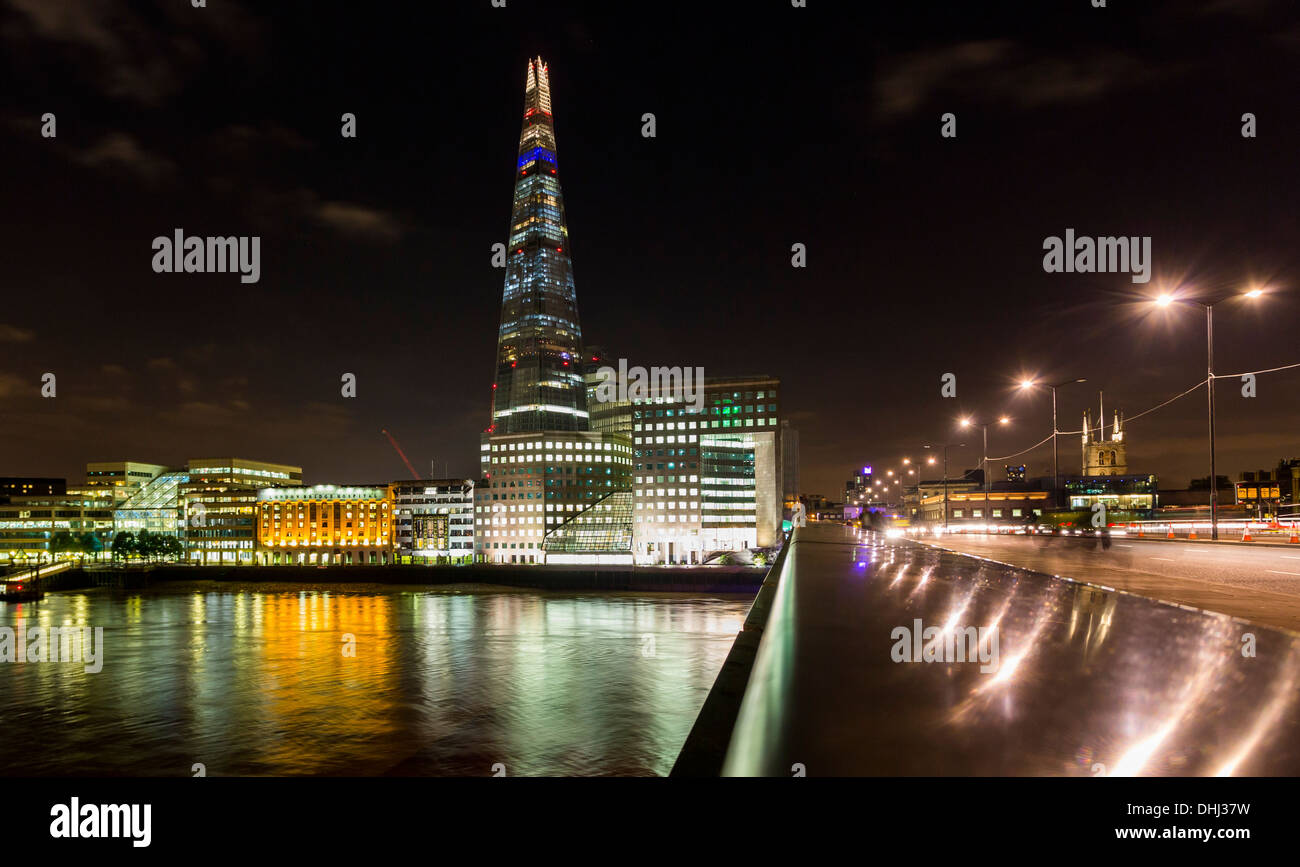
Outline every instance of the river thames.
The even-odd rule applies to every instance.
[[[668,774],[743,621],[750,597],[674,594],[537,592],[466,586],[428,590],[371,585],[289,586],[206,584],[136,592],[56,592],[33,604],[0,604],[0,627],[102,626],[102,670],[94,674],[75,662],[11,662],[0,664],[0,773],[8,775],[133,776],[348,775],[572,776]]]

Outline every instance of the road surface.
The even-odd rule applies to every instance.
[[[1300,775],[1300,636],[1219,615],[1158,602],[838,526],[821,523],[797,530],[783,563],[724,760],[724,776],[972,775],[977,776]],[[927,637],[982,631],[988,655],[922,659],[905,652],[919,629]]]
[[[1116,537],[1112,538],[965,534],[953,534],[941,537],[922,537],[929,544],[1038,571],[1124,590],[1160,600],[1196,607],[1300,632],[1300,547],[1229,545]]]

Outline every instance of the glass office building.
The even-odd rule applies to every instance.
[[[580,431],[588,429],[582,346],[564,206],[560,188],[548,69],[539,57],[528,64],[523,124],[518,151],[511,225],[506,253],[505,277],[489,433],[508,434],[548,431]]]
[[[548,533],[543,542],[547,562],[553,564],[633,564],[633,493],[628,490],[609,494],[588,509],[569,519]]]

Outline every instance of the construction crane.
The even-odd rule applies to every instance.
[[[382,429],[382,433],[385,435],[408,469],[411,472],[412,478],[417,480],[420,478],[404,452],[396,440],[386,429]]]

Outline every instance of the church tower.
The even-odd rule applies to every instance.
[[[1122,412],[1117,410],[1114,414],[1114,421],[1108,433],[1104,420],[1104,400],[1103,396],[1096,425],[1092,424],[1091,410],[1085,410],[1083,417],[1082,446],[1082,476],[1126,475],[1128,469]]]

